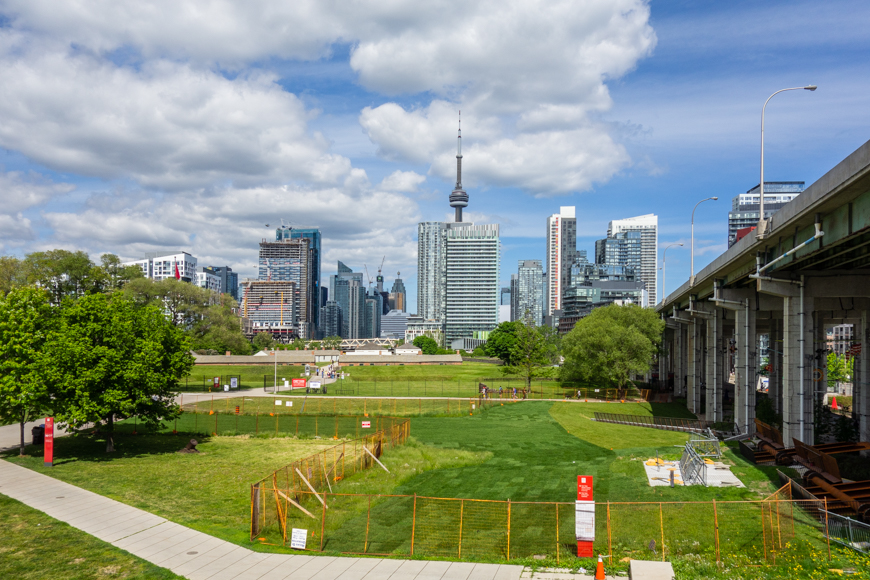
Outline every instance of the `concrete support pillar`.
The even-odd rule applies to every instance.
[[[757,351],[756,316],[753,299],[747,299],[744,308],[735,310],[736,319],[735,330],[737,350],[735,389],[735,421],[742,432],[755,433],[755,400],[758,364]]]
[[[770,343],[769,360],[771,367],[769,378],[769,386],[768,395],[776,412],[781,414],[782,410],[782,321],[775,319],[771,321],[770,330]]]
[[[714,308],[712,317],[707,320],[706,329],[706,343],[707,347],[706,358],[706,407],[705,412],[707,421],[722,421],[722,390],[723,384],[722,361],[724,353],[722,348],[723,330],[722,317],[724,313],[720,308]]]
[[[704,375],[703,359],[704,341],[703,320],[695,318],[689,326],[690,336],[689,368],[687,386],[687,408],[693,413],[698,414],[703,412],[701,405],[701,392]]]
[[[789,447],[792,443],[792,439],[796,438],[810,445],[814,443],[813,408],[813,390],[811,377],[808,378],[807,362],[812,359],[812,325],[813,317],[806,305],[807,300],[802,301],[799,291],[783,298],[783,357],[782,361],[783,385],[782,411],[783,417],[783,442]]]
[[[855,327],[855,340],[862,345],[861,353],[855,363],[855,375],[853,379],[853,414],[858,418],[859,428],[859,441],[870,441],[870,341],[870,310],[861,310],[861,322]]]
[[[686,366],[687,356],[687,338],[686,325],[680,323],[675,331],[675,339],[674,350],[675,354],[674,361],[674,397],[685,397],[685,381],[687,365]]]

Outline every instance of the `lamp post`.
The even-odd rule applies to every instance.
[[[665,298],[666,294],[666,273],[665,269],[666,261],[666,253],[668,248],[675,246],[683,246],[683,243],[673,243],[667,246],[666,246],[663,252],[662,267],[662,274],[663,272],[662,281],[662,298],[661,302],[664,303]]]
[[[694,214],[699,204],[709,200],[718,200],[718,197],[714,196],[702,200],[696,203],[693,209],[691,220],[691,263],[690,286],[694,285],[695,278],[694,271]]]
[[[816,91],[817,85],[806,85],[808,86],[787,88],[779,90],[770,95],[766,101],[762,109],[761,124],[761,146],[760,159],[759,210],[759,220],[757,228],[757,239],[762,239],[766,233],[766,220],[764,214],[764,118],[766,106],[772,97],[782,92],[796,90],[803,90]]]

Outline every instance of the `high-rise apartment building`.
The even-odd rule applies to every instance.
[[[222,293],[221,283],[221,279],[207,268],[203,268],[201,272],[197,272],[195,282],[197,286],[214,292],[219,294]]]
[[[516,275],[512,275],[511,284],[512,296],[511,307],[511,320],[524,320],[528,316],[537,326],[543,323],[543,297],[544,279],[543,268],[541,260],[519,260],[518,265],[518,271]]]
[[[406,312],[406,291],[402,278],[397,277],[394,281],[388,297],[390,311]],[[401,275],[397,272],[397,276]]]
[[[295,282],[296,321],[299,338],[314,338],[314,322],[319,314],[315,315],[315,306],[319,300],[319,290],[316,297],[317,302],[312,302],[311,286],[311,267],[313,259],[313,251],[310,238],[301,238],[297,239],[284,239],[274,242],[263,240],[260,244],[258,281]]]
[[[309,248],[311,254],[309,268],[309,281],[307,285],[308,299],[312,316],[311,322],[315,328],[319,328],[319,322],[320,308],[326,301],[321,302],[321,233],[319,228],[282,226],[276,229],[276,241],[305,239],[309,240]]]
[[[545,309],[545,315],[552,316],[555,311],[561,310],[564,290],[570,283],[570,268],[576,256],[576,234],[577,233],[575,206],[560,207],[560,214],[554,214],[547,218],[546,251],[547,291]]]
[[[755,227],[759,221],[760,201],[760,187],[757,185],[743,194],[739,194],[732,199],[732,208],[728,215],[728,246],[731,247],[739,238],[739,231]],[[801,181],[794,181],[790,182],[765,182],[764,191],[765,218],[769,218],[788,203],[799,195],[804,190],[805,182]]]
[[[295,337],[308,338],[300,333],[300,325],[298,321],[298,315],[299,311],[297,299],[301,294],[295,281],[244,280],[242,284],[243,298],[240,308],[243,319],[247,319],[251,325],[251,333],[267,332],[285,342]]]
[[[342,316],[341,308],[335,300],[329,300],[321,309],[321,333],[323,337],[341,336]]]
[[[608,226],[607,238],[614,237],[618,234],[632,231],[640,233],[640,261],[636,271],[639,279],[644,285],[647,295],[647,302],[641,305],[651,307],[656,304],[657,280],[657,230],[658,218],[654,213],[646,215],[611,221]]]
[[[500,300],[499,304],[502,306],[511,304],[512,289],[511,285],[506,287],[502,287],[500,291]]]
[[[211,266],[207,266],[202,269],[203,272],[207,272],[216,275],[220,280],[220,292],[223,293],[229,294],[239,301],[238,284],[238,274],[232,271],[232,268],[225,266],[221,267]]]
[[[425,321],[433,321],[443,326],[446,345],[458,338],[471,338],[474,332],[492,330],[498,323],[500,242],[498,225],[478,225],[462,221],[462,208],[467,207],[468,197],[461,184],[461,145],[457,147],[457,185],[450,196],[450,206],[455,208],[456,222],[422,222],[418,226],[418,315]],[[457,138],[461,144],[461,135]]]
[[[337,274],[330,277],[330,294],[341,310],[341,331],[339,335],[343,338],[366,338],[366,326],[365,305],[366,293],[362,273],[354,271],[339,260],[337,267]]]
[[[404,339],[409,316],[407,313],[395,309],[390,311],[387,315],[383,316],[381,320],[381,330],[380,337],[394,339]]]
[[[363,338],[378,338],[381,333],[381,324],[383,305],[383,298],[380,293],[376,292],[366,295],[365,302],[365,330]]]

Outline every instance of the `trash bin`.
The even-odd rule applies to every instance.
[[[43,445],[45,436],[45,426],[43,425],[32,427],[32,445]]]

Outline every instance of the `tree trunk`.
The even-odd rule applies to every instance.
[[[107,417],[107,444],[106,451],[107,453],[114,452],[115,450],[113,438],[114,434],[114,413],[109,413]]]
[[[20,422],[20,445],[19,456],[24,456],[25,442],[25,421],[23,418]]]

